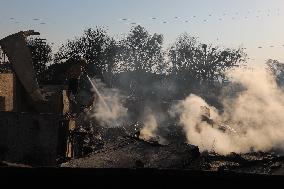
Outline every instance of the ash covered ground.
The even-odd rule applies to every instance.
[[[200,171],[227,172],[253,174],[284,175],[284,157],[275,152],[254,152],[241,154],[233,153],[226,155],[220,155],[214,152],[205,151],[201,153],[197,146],[192,145],[182,142],[186,140],[177,140],[175,139],[184,137],[181,131],[177,131],[166,136],[169,142],[168,144],[159,144],[159,142],[154,140],[146,141],[140,138],[136,135],[130,135],[125,128],[109,128],[101,132],[101,144],[99,148],[93,146],[94,151],[84,155],[84,157],[76,158],[61,164],[60,167],[67,168],[124,168],[131,169],[152,168],[162,170],[185,170]]]
[[[254,72],[241,70],[232,74],[239,83],[232,86],[223,87],[224,94],[219,96],[210,95],[209,88],[199,92],[200,96],[192,94],[181,100],[162,100],[162,95],[154,96],[152,100],[145,100],[137,98],[124,99],[124,104],[119,104],[121,99],[110,98],[118,101],[107,101],[108,106],[116,108],[107,115],[106,110],[100,107],[92,114],[95,121],[91,127],[82,127],[82,131],[86,133],[81,145],[82,155],[60,165],[60,167],[83,168],[145,168],[223,172],[278,175],[283,175],[283,165],[284,157],[282,156],[283,148],[281,144],[283,136],[281,115],[283,94],[282,89],[278,88],[271,76],[261,69]],[[261,82],[249,79],[252,75],[264,78]],[[104,97],[108,97],[108,93],[104,93],[104,89],[100,88]],[[123,113],[126,108],[125,114],[117,114],[116,110]],[[118,97],[123,99],[123,95]]]

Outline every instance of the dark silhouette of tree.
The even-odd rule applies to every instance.
[[[107,46],[105,50],[105,58],[106,56],[104,67],[103,69],[105,74],[104,73],[105,82],[109,85],[107,86],[112,87],[113,77],[114,73],[115,65],[118,60],[118,53],[119,49],[117,41],[113,40],[115,39],[110,39]]]
[[[36,74],[38,81],[41,82],[45,80],[45,73],[47,69],[48,65],[52,60],[52,50],[51,46],[42,39],[38,38],[30,38],[27,40],[27,44],[31,51],[32,56],[32,60],[33,64]]]
[[[284,85],[284,64],[279,62],[280,61],[269,59],[266,63],[268,71],[273,75],[278,85],[278,86],[283,87]]]
[[[139,25],[132,28],[127,36],[119,41],[119,47],[117,53],[117,57],[115,65],[115,85],[131,96],[141,98],[150,98],[150,96],[155,96],[154,91],[152,86],[155,82],[159,82],[161,76],[165,71],[166,65],[164,61],[164,56],[165,54],[162,49],[163,41],[163,36],[159,34],[154,34],[152,35],[143,27]]]
[[[133,28],[132,28],[130,32],[126,38],[120,41],[120,45],[119,58],[120,62],[119,69],[126,72],[129,71],[135,71],[157,73],[161,72],[162,67],[164,62],[164,58],[162,49],[163,41],[163,36],[159,34],[155,34],[151,35],[147,32],[145,28],[139,25]]]
[[[116,44],[115,40],[108,36],[107,31],[101,28],[91,29],[91,28],[84,31],[84,33],[81,37],[70,40],[65,44],[60,47],[59,52],[55,54],[55,63],[60,63],[65,61],[71,58],[82,57],[88,61],[90,70],[89,69],[89,73],[92,77],[95,75],[105,81],[104,72],[108,73],[112,72],[112,68],[114,64],[115,60],[116,52]],[[111,76],[107,76],[108,79]]]
[[[193,80],[204,82],[213,82],[219,80],[224,80],[225,76],[224,72],[230,68],[238,66],[245,61],[246,56],[242,49],[223,49],[216,47],[212,47],[212,45],[208,45],[199,43],[196,38],[190,36],[190,35],[186,33],[181,35],[180,35],[174,45],[172,45],[169,51],[169,56],[172,64],[172,68],[171,72],[175,75],[179,75],[183,77],[188,77]]]

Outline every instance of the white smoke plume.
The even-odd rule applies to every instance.
[[[233,98],[227,98],[223,100],[224,111],[221,115],[214,107],[210,107],[204,100],[197,96],[192,94],[183,101],[172,108],[171,112],[179,116],[180,124],[183,127],[187,137],[188,143],[199,146],[201,151],[209,151],[213,150],[218,153],[225,155],[233,152],[240,153],[244,153],[252,151],[268,151],[274,149],[279,149],[284,150],[284,93],[278,88],[273,76],[268,73],[265,69],[258,68],[251,70],[238,69],[229,72],[228,74],[234,82],[240,83],[244,89]],[[215,120],[215,124],[211,125],[201,119],[202,111],[201,106],[206,106],[210,108],[211,118]],[[224,131],[219,128],[218,123],[227,123],[236,133],[229,131]]]
[[[127,114],[128,109],[123,105],[123,100],[126,98],[116,89],[110,89],[106,87],[98,80],[93,80],[93,87],[94,87],[98,88],[96,90],[102,98],[97,97],[94,102],[94,108],[90,114],[89,116],[94,118],[99,122],[101,126],[108,127],[118,127],[125,123],[128,119],[128,112]]]
[[[150,140],[156,137],[157,133],[156,133],[158,128],[158,124],[156,119],[154,115],[152,114],[146,114],[148,115],[144,118],[143,123],[144,127],[141,129],[140,134],[140,138],[141,138],[147,141],[148,140]]]
[[[162,112],[154,112],[151,108],[147,107],[146,107],[144,111],[144,115],[142,118],[143,127],[140,131],[140,135],[139,138],[144,140],[147,141],[155,141],[162,145],[164,145],[168,144],[168,141],[159,134],[159,130],[162,124],[166,119],[164,113]]]

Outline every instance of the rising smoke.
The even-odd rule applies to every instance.
[[[164,112],[158,111],[154,111],[150,108],[147,106],[144,111],[144,115],[141,120],[142,120],[143,127],[140,131],[140,137],[138,138],[148,141],[155,141],[163,145],[168,144],[168,142],[164,137],[159,134],[159,131],[163,125],[164,122],[167,121]]]
[[[265,69],[257,68],[252,70],[244,69],[239,69],[228,72],[228,75],[234,83],[239,83],[244,88],[233,98],[224,97],[223,103],[224,109],[223,113],[219,113],[215,108],[210,106],[201,98],[192,94],[183,101],[174,106],[171,110],[171,113],[179,116],[180,124],[183,128],[187,136],[187,140],[190,144],[197,145],[203,151],[213,151],[224,155],[233,152],[240,153],[244,153],[252,151],[268,151],[274,149],[283,149],[284,135],[284,119],[283,115],[284,109],[284,93],[278,88],[273,76],[268,73]],[[206,106],[210,108],[211,118],[215,120],[215,124],[211,125],[201,119],[202,111],[201,106]],[[233,133],[228,130],[224,131],[220,129],[220,124],[229,124],[237,133]]]
[[[179,118],[179,125],[183,128],[188,143],[199,146],[201,151],[214,151],[220,154],[226,155],[232,152],[239,153],[245,153],[253,151],[267,151],[275,149],[280,150],[284,149],[284,116],[281,115],[284,111],[284,93],[277,85],[274,77],[265,69],[260,68],[248,69],[240,69],[230,70],[227,75],[232,82],[230,90],[236,88],[235,91],[229,90],[223,94],[222,102],[223,108],[222,112],[211,106],[203,99],[196,95],[192,94],[172,107],[169,112],[171,116]],[[96,105],[92,115],[99,121],[102,126],[109,127],[116,127],[127,123],[129,117],[127,109],[122,102],[126,97],[120,94],[118,90],[108,89],[101,84],[99,90],[104,98],[108,108],[101,101],[96,101]],[[159,129],[164,121],[165,114],[148,109],[145,113],[142,119],[143,127],[140,133],[142,139],[149,140],[159,138]],[[203,111],[202,107],[208,107],[210,110],[210,117],[213,121],[213,123],[203,120]],[[163,138],[159,142],[163,144]],[[237,87],[241,85],[241,90]]]
[[[94,108],[90,113],[89,117],[94,117],[100,124],[101,126],[106,127],[117,127],[122,126],[122,125],[127,123],[128,119],[128,115],[127,110],[128,110],[123,104],[123,100],[126,98],[116,89],[112,89],[105,87],[105,85],[99,80],[93,80],[90,82],[92,82],[94,90],[100,98],[97,98],[94,102]]]
[[[140,134],[140,138],[144,139],[145,140],[150,140],[156,137],[157,136],[158,124],[157,120],[155,116],[151,110],[152,109],[147,108],[146,110],[145,117],[143,119],[143,123],[144,127],[141,129]]]

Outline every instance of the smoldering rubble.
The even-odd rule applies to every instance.
[[[239,69],[226,73],[231,77],[232,81],[231,85],[223,89],[223,94],[222,99],[223,109],[219,110],[212,105],[208,104],[205,100],[195,94],[191,94],[184,100],[174,101],[164,106],[167,111],[160,111],[154,110],[149,107],[144,108],[140,121],[129,125],[125,124],[116,128],[107,128],[103,138],[104,144],[102,148],[89,154],[85,157],[72,160],[61,165],[62,167],[129,168],[172,168],[196,170],[225,171],[229,171],[246,173],[273,174],[282,174],[284,157],[282,156],[283,130],[284,127],[281,114],[283,106],[282,104],[283,100],[282,90],[277,86],[273,77],[265,69],[257,69],[251,70]],[[233,87],[236,91],[233,96],[227,93],[233,91],[227,89]],[[251,80],[252,76],[257,79]],[[243,87],[238,88],[239,84]],[[112,135],[112,139],[108,138]]]
[[[191,95],[174,107],[173,112],[179,114],[180,118],[180,123],[186,133],[188,142],[197,145],[203,150],[209,150],[214,142],[214,149],[217,153],[225,155],[232,152],[239,153],[245,153],[253,151],[268,151],[274,149],[278,149],[282,150],[284,131],[284,121],[282,117],[284,97],[282,90],[278,88],[274,79],[266,70],[262,69],[246,70],[241,69],[228,73],[234,81],[239,83],[245,88],[234,98],[223,98],[223,104],[224,108],[222,114],[214,107],[209,105],[201,98],[195,95]],[[202,115],[201,106],[205,106],[209,108],[213,119],[217,123],[212,125],[207,122],[202,122],[201,115]],[[226,132],[220,131],[219,127],[227,127]]]
[[[137,135],[131,136],[123,129],[117,128],[109,128],[104,131],[102,136],[104,143],[100,148],[85,156],[84,157],[76,158],[60,165],[60,167],[79,168],[120,168],[137,169],[145,168],[168,169],[193,170],[204,171],[217,171],[241,173],[256,174],[268,174],[279,175],[283,174],[284,164],[284,160],[283,156],[279,155],[275,152],[255,152],[236,154],[238,153],[231,153],[227,155],[220,155],[213,151],[208,151],[200,152],[199,147],[185,143],[172,143],[164,145],[159,144],[157,141],[147,141],[140,139]]]

